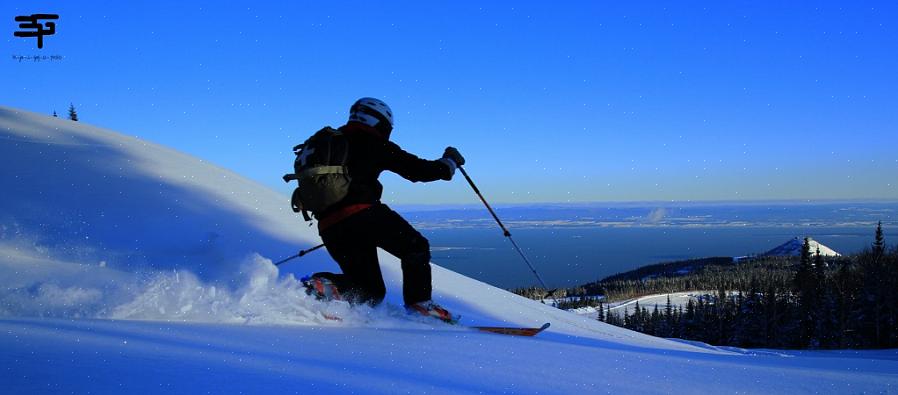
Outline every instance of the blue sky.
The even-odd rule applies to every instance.
[[[393,140],[420,157],[437,158],[447,144],[457,146],[469,161],[466,168],[490,200],[500,202],[810,199],[898,199],[898,11],[894,2],[647,2],[636,5],[613,2],[361,2],[278,4],[262,2],[4,2],[4,61],[0,61],[0,104],[38,112],[63,114],[72,101],[83,121],[160,143],[209,160],[288,194],[280,176],[291,168],[291,147],[322,126],[343,124],[349,105],[360,96],[375,96],[389,102],[397,116]],[[385,201],[396,203],[473,203],[476,198],[461,178],[450,183],[412,184],[385,173]],[[58,13],[57,34],[45,38],[44,48],[38,51],[35,39],[14,37],[16,14]],[[60,62],[16,62],[11,55],[62,55]]]

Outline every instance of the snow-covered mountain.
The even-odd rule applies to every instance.
[[[229,171],[165,147],[81,123],[0,107],[0,169],[3,173],[0,208],[0,381],[4,393],[285,393],[729,393],[890,392],[898,385],[897,352],[777,352],[725,349],[646,336],[549,307],[433,265],[435,299],[463,317],[463,325],[535,325],[550,321],[553,327],[536,338],[520,338],[478,333],[447,325],[407,318],[397,306],[401,301],[400,264],[393,256],[381,254],[388,290],[387,303],[377,308],[352,310],[306,298],[293,274],[337,269],[323,250],[276,268],[271,261],[318,243],[318,236],[289,210],[286,197]],[[323,318],[324,312],[346,317],[340,324]]]
[[[803,247],[804,239],[796,237],[778,246],[763,254],[765,256],[799,256]],[[841,254],[822,244],[811,238],[808,238],[811,254],[813,255],[817,253],[818,249],[821,256],[841,256]]]

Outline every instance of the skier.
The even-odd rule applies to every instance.
[[[346,299],[355,302],[377,305],[384,299],[386,289],[376,252],[377,246],[400,259],[403,279],[403,296],[406,309],[411,313],[417,313],[450,322],[454,319],[448,311],[431,300],[432,287],[429,242],[402,217],[380,201],[383,187],[377,179],[383,170],[391,171],[412,182],[428,182],[438,180],[451,180],[457,168],[466,162],[457,149],[447,146],[441,159],[425,160],[408,153],[389,140],[393,127],[393,113],[384,101],[368,97],[357,100],[351,107],[348,122],[340,128],[348,143],[348,159],[346,164],[351,180],[347,196],[321,213],[314,213],[318,221],[319,233],[328,252],[341,268],[343,274],[319,273],[306,279],[306,284],[319,297],[327,299]]]

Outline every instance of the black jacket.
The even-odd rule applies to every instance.
[[[385,170],[391,171],[412,182],[425,182],[451,179],[451,170],[447,164],[438,160],[428,160],[422,159],[401,149],[398,145],[380,136],[375,129],[358,123],[349,123],[339,129],[346,136],[349,147],[349,156],[347,165],[351,181],[348,194],[343,200],[327,210],[321,217],[325,216],[342,208],[350,205],[364,203],[374,204],[379,202],[382,196],[383,186],[378,180],[379,175]]]

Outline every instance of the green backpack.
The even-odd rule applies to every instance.
[[[343,133],[330,127],[324,127],[309,138],[302,144],[295,146],[293,150],[296,156],[294,163],[294,173],[283,175],[285,183],[295,179],[299,184],[292,194],[291,205],[294,212],[301,212],[305,220],[312,221],[309,212],[317,216],[347,196],[351,180],[346,166],[349,155],[349,147],[347,139]]]

